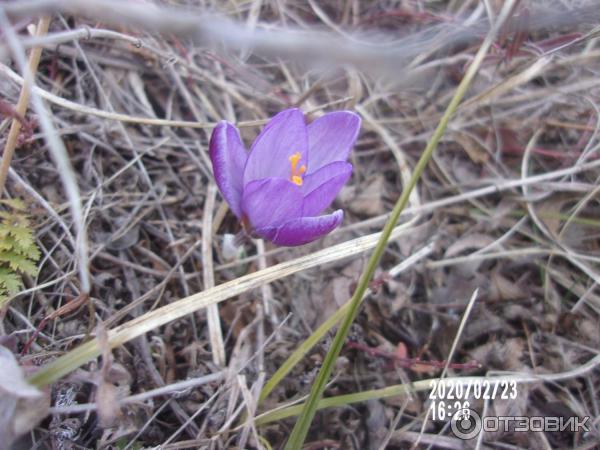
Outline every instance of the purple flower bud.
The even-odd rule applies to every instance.
[[[333,201],[352,173],[352,165],[346,161],[359,133],[361,121],[359,116],[353,112],[343,111],[328,113],[306,126],[302,111],[295,108],[282,111],[272,118],[256,139],[247,154],[235,125],[222,120],[213,131],[209,146],[210,156],[217,185],[232,211],[253,233],[278,245],[295,246],[311,242],[332,231],[343,221],[343,211],[338,210],[328,215],[319,216]]]

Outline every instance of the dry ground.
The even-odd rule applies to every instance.
[[[363,1],[291,2],[268,0],[213,2],[188,1],[192,10],[180,23],[161,19],[159,8],[184,2],[139,0],[111,10],[94,1],[68,11],[54,1],[49,36],[32,42],[26,27],[37,22],[36,7],[8,16],[23,45],[45,43],[36,78],[66,151],[80,193],[91,284],[88,301],[83,297],[73,212],[58,168],[52,158],[36,113],[30,109],[25,118],[33,129],[22,133],[4,195],[25,199],[32,216],[41,256],[38,277],[25,277],[26,289],[1,313],[0,334],[25,368],[44,365],[98,334],[106,356],[87,363],[50,385],[53,412],[19,442],[20,448],[80,449],[85,448],[281,448],[294,423],[294,417],[257,426],[243,420],[306,396],[333,335],[319,341],[263,403],[257,401],[261,388],[289,355],[349,298],[370,253],[359,238],[379,231],[500,7],[501,1]],[[522,0],[502,30],[413,195],[404,226],[389,245],[371,295],[364,302],[325,396],[356,393],[440,376],[445,362],[452,357],[446,376],[482,375],[494,371],[547,376],[546,380],[519,384],[516,400],[486,402],[487,415],[592,417],[592,431],[531,433],[503,431],[483,433],[479,448],[592,448],[600,446],[598,349],[600,345],[599,197],[600,53],[592,9],[581,11],[593,2]],[[334,204],[347,212],[342,228],[314,244],[291,249],[249,240],[237,250],[230,240],[241,229],[214,187],[206,145],[215,121],[237,121],[248,145],[271,115],[295,104],[312,119],[329,110],[350,109],[362,115],[363,127],[351,159],[355,173]],[[432,421],[428,392],[357,402],[318,413],[306,449],[472,448],[477,442],[456,439],[446,421]],[[106,331],[160,307],[253,272],[308,255],[309,267],[275,273],[274,281],[258,289],[242,289],[216,307],[204,308],[154,328],[114,349],[108,359]],[[21,87],[7,41],[2,40],[2,101],[15,106]],[[198,31],[183,25],[209,11],[220,13],[215,23],[198,22]],[[2,123],[0,138],[4,148],[11,108]],[[80,31],[57,42],[49,38],[69,29]],[[319,251],[340,244],[335,253],[321,260]],[[115,399],[141,394],[118,407]],[[225,343],[219,354],[218,323]],[[165,386],[163,395],[143,394]],[[481,412],[485,404],[472,400],[475,409]],[[252,29],[276,34],[253,36]],[[175,384],[194,379],[192,387]]]

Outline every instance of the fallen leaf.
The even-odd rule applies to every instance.
[[[49,395],[29,384],[25,379],[24,373],[13,354],[6,347],[0,346],[0,437],[0,450],[10,449],[17,438],[31,430],[47,415],[50,404]]]
[[[478,250],[487,246],[494,242],[494,238],[485,234],[473,233],[461,237],[448,247],[444,255],[447,259],[458,255],[467,250]]]
[[[494,369],[503,370],[509,370],[513,371],[524,370],[524,364],[521,360],[525,349],[525,344],[522,338],[511,338],[501,342],[497,341],[489,342],[478,347],[469,352],[470,357],[480,362],[486,370]]]
[[[490,155],[476,140],[469,136],[465,134],[459,133],[455,133],[453,136],[457,143],[462,146],[466,153],[473,163],[477,164],[481,164],[485,163],[490,159]]]
[[[340,199],[347,207],[351,212],[365,216],[374,216],[382,214],[386,212],[383,200],[385,193],[385,181],[383,175],[377,175],[364,182],[368,185],[363,189],[361,183],[361,190],[354,186],[345,186],[340,193]]]
[[[490,292],[489,299],[515,300],[522,299],[526,294],[527,290],[522,286],[520,286],[500,273],[498,270],[494,270],[491,274],[490,279]]]
[[[97,410],[100,421],[100,426],[104,428],[114,426],[116,421],[120,415],[121,411],[118,399],[118,392],[116,386],[103,380],[98,387],[96,393],[96,398]]]

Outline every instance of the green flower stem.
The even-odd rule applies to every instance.
[[[450,119],[458,107],[492,43],[499,28],[509,14],[514,1],[509,1],[504,4],[501,14],[494,27],[485,39],[457,89],[455,94],[447,108],[416,166],[408,185],[404,189],[383,229],[381,237],[360,279],[357,287],[350,301],[348,311],[343,319],[321,368],[313,385],[309,396],[284,448],[288,450],[300,450],[303,444],[318,407],[326,386],[345,341],[350,328],[356,316],[364,294],[367,289],[387,245],[391,232],[408,202],[410,194],[415,187],[447,127]]]
[[[582,376],[596,369],[600,363],[600,355],[597,355],[586,362],[571,370],[550,374],[524,374],[509,372],[498,372],[490,373],[486,376],[475,376],[444,378],[446,382],[452,381],[456,385],[470,386],[481,385],[485,382],[496,383],[514,383],[519,384],[547,382],[556,383],[562,380],[567,380]],[[377,399],[382,399],[410,393],[421,392],[431,390],[436,382],[440,382],[442,378],[434,378],[417,381],[409,384],[401,384],[388,387],[321,399],[318,405],[318,409],[344,406],[354,403]],[[300,414],[304,404],[298,404],[291,406],[278,408],[263,414],[255,418],[254,423],[259,426],[291,417]]]
[[[28,379],[28,382],[34,386],[41,388],[69,373],[75,368],[79,367],[100,354],[100,350],[97,339],[93,339],[85,343],[70,351],[58,359],[43,367],[43,369],[37,372]]]
[[[352,302],[348,301],[341,307],[322,324],[318,327],[316,331],[301,344],[286,360],[266,383],[261,392],[259,398],[259,403],[263,402],[273,390],[291,370],[323,337],[330,330],[342,319],[347,312]]]
[[[330,317],[313,332],[286,360],[271,377],[264,387],[259,397],[259,403],[263,402],[273,390],[281,381],[306,354],[344,317],[350,305],[350,300],[348,300]],[[423,258],[425,254],[429,254],[434,244],[430,243],[393,268],[388,269],[391,277],[395,277],[404,270],[404,268]],[[368,289],[363,297],[361,302],[371,294],[371,289]],[[394,240],[398,238],[398,234],[393,234],[390,239]],[[400,228],[407,229],[403,226],[395,228],[397,230]]]
[[[409,393],[420,392],[430,390],[432,385],[437,379],[427,379],[408,384],[403,384],[391,386],[385,388],[365,391],[321,399],[318,403],[317,408],[319,410],[327,408],[345,406],[354,403],[363,402],[374,399],[381,399],[393,397]],[[259,426],[299,415],[304,407],[304,403],[292,406],[276,409],[261,415],[255,419],[254,423]]]

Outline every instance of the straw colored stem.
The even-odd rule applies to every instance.
[[[202,237],[203,273],[204,288],[207,289],[214,287],[214,275],[212,251],[212,237],[213,233],[212,226],[213,213],[217,191],[214,183],[210,181],[207,191],[203,216]],[[225,365],[225,352],[219,313],[219,308],[218,304],[213,304],[207,307],[207,319],[213,359],[214,363],[222,367]]]
[[[158,308],[113,329],[108,332],[108,346],[114,348],[165,324],[207,307],[281,278],[312,268],[360,254],[374,247],[381,233],[376,233],[361,237],[288,261],[284,262],[219,285]],[[95,339],[83,344],[43,367],[29,379],[30,384],[40,387],[49,384],[89,361],[100,354],[99,341]],[[391,239],[397,239],[408,231],[400,225],[394,229]]]
[[[41,55],[42,47],[34,47],[30,54],[28,63],[30,76],[25,76],[24,81],[15,110],[17,117],[13,118],[5,146],[2,159],[0,163],[0,194],[3,192],[11,162],[17,145],[19,135],[22,125],[18,118],[19,116],[24,117],[29,103],[30,87],[32,83],[32,79],[37,70]],[[39,20],[36,29],[36,38],[46,34],[48,30],[50,22],[50,17],[44,17]]]

